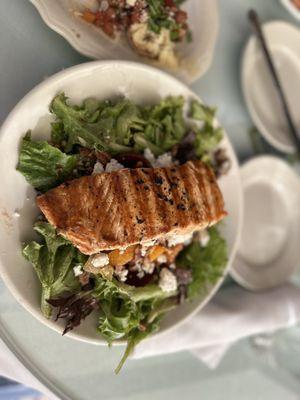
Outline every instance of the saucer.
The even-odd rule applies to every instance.
[[[292,274],[294,270],[300,263],[300,179],[290,166],[279,158],[268,156],[263,156],[252,159],[241,167],[241,177],[244,196],[244,216],[240,244],[230,272],[232,277],[242,286],[251,290],[259,290],[274,287],[286,281]]]
[[[274,147],[283,152],[290,153],[294,153],[294,146],[289,135],[287,123],[279,97],[276,90],[269,70],[260,46],[256,38],[253,35],[249,40],[243,55],[241,76],[242,84],[242,88],[246,104],[254,123],[266,140]],[[294,123],[300,135],[300,115],[299,111],[300,97],[300,30],[289,23],[278,21],[263,24],[263,29],[283,87],[284,89]]]

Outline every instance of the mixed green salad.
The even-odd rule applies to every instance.
[[[227,261],[227,247],[216,226],[169,247],[153,245],[146,249],[136,248],[110,255],[111,265],[96,269],[91,264],[92,257],[83,254],[55,230],[41,215],[33,226],[40,239],[26,245],[23,250],[24,257],[33,265],[41,285],[41,310],[46,318],[63,318],[66,324],[64,334],[76,327],[92,312],[97,312],[99,316],[96,329],[110,344],[119,339],[127,340],[126,352],[117,368],[118,372],[128,356],[139,342],[158,329],[164,314],[180,304],[204,293],[222,274]],[[125,98],[114,100],[101,101],[94,99],[85,99],[81,105],[71,105],[63,92],[54,98],[50,106],[50,111],[54,116],[49,141],[34,140],[29,131],[22,140],[19,161],[17,168],[38,193],[43,193],[69,180],[96,173],[110,165],[132,168],[159,164],[165,162],[176,164],[184,163],[189,160],[201,159],[215,170],[217,176],[226,172],[231,165],[223,150],[217,147],[222,137],[222,130],[214,125],[215,110],[193,100],[188,105],[183,97],[168,97],[153,105],[137,105]],[[163,270],[167,281],[168,291],[161,284]],[[190,110],[186,116],[186,105]]]
[[[82,11],[76,11],[74,15],[78,16],[88,23],[98,27],[108,36],[114,39],[119,38],[123,36],[137,53],[142,57],[157,61],[160,65],[171,68],[176,68],[179,64],[179,59],[175,47],[176,43],[188,42],[192,41],[192,35],[188,21],[188,14],[180,7],[185,0],[98,0],[91,9],[88,8]]]

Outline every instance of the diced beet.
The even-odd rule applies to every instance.
[[[124,153],[122,154],[116,155],[114,158],[125,167],[134,169],[135,168],[143,168],[141,167],[147,168],[151,168],[151,164],[150,163],[146,158],[139,154],[135,153]]]

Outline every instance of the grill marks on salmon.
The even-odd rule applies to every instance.
[[[130,245],[142,243],[154,239],[164,239],[167,235],[184,234],[205,228],[214,224],[220,220],[226,215],[223,198],[212,170],[200,161],[190,161],[185,164],[168,168],[147,168],[127,169],[83,177],[63,184],[38,197],[37,203],[47,219],[52,224],[84,254],[93,254],[103,250],[110,250],[124,248]]]

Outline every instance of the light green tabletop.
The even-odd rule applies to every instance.
[[[300,328],[295,328],[270,336],[246,339],[234,345],[216,370],[210,370],[188,352],[130,362],[117,378],[113,372],[123,350],[119,348],[111,349],[89,345],[63,338],[42,325],[17,304],[0,281],[0,335],[13,351],[37,377],[62,399],[89,400],[124,399],[200,399],[264,399],[281,400],[300,399]],[[45,25],[32,5],[26,0],[0,0],[0,121],[4,120],[7,114],[26,93],[43,79],[64,68],[86,61],[85,57],[80,55],[61,37]],[[254,155],[247,135],[252,124],[244,105],[240,87],[240,61],[244,45],[250,31],[245,17],[248,7],[256,7],[263,20],[282,19],[297,23],[285,11],[276,0],[220,0],[221,28],[214,61],[210,71],[192,87],[206,102],[219,107],[219,119],[227,131],[241,159]]]

